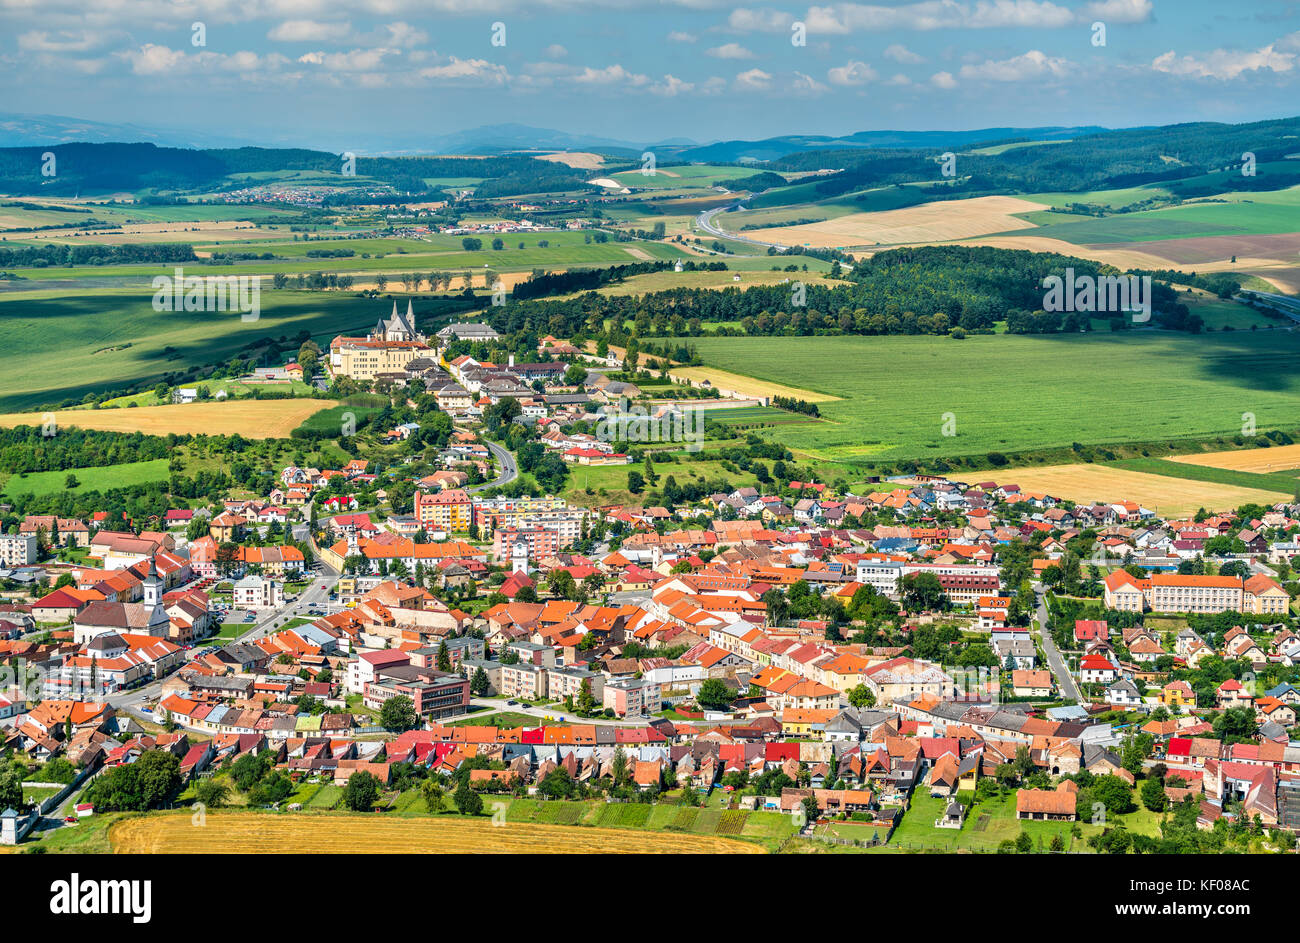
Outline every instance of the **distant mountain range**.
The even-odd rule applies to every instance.
[[[675,149],[673,156],[683,160],[728,162],[773,160],[794,153],[842,148],[968,148],[974,145],[1017,139],[1037,141],[1044,140],[1063,140],[1108,130],[1099,126],[1082,127],[992,128],[963,131],[905,131],[887,130],[858,132],[840,137],[812,135],[787,135],[755,141],[735,140]]]
[[[194,130],[172,128],[160,129],[127,124],[108,123],[70,117],[0,112],[0,147],[36,146],[76,142],[93,143],[151,143],[161,146],[198,148],[247,146],[258,142],[245,138],[238,138]]]
[[[989,128],[964,131],[863,131],[841,136],[791,134],[758,140],[731,140],[701,144],[679,136],[651,142],[637,142],[505,122],[440,135],[376,134],[353,145],[358,153],[377,155],[444,154],[494,154],[512,151],[547,150],[590,150],[628,159],[650,149],[660,158],[694,161],[767,161],[797,152],[843,148],[969,147],[976,144],[1014,139],[1035,140],[1061,140],[1106,130],[1100,127]],[[236,137],[199,130],[110,123],[72,117],[0,112],[0,148],[79,142],[151,143],[165,147],[216,148],[249,146],[333,149],[320,141],[293,137],[277,140],[255,137]]]

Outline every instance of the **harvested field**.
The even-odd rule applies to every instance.
[[[532,155],[541,160],[551,162],[561,163],[574,168],[585,169],[597,169],[604,163],[604,159],[598,154],[587,152],[556,152],[558,153],[538,154]]]
[[[119,230],[105,232],[73,229],[65,231],[39,234],[39,238],[57,243],[117,245],[142,243],[182,243],[235,241],[261,237],[266,238],[283,237],[283,233],[260,228],[253,223],[239,220],[212,220],[200,222],[168,222],[129,224]]]
[[[1240,471],[1259,473],[1300,468],[1300,444],[1283,446],[1176,456],[1169,456],[1169,461]]]
[[[242,400],[99,410],[80,409],[56,411],[52,413],[20,413],[0,414],[0,428],[22,425],[40,426],[52,416],[57,426],[123,432],[141,432],[154,435],[178,434],[239,435],[256,439],[287,437],[291,431],[317,412],[336,406],[337,400],[305,399]]]
[[[1238,260],[1236,267],[1274,260],[1295,262],[1300,259],[1300,233],[1254,234],[1235,236],[1201,237],[1163,240],[1142,243],[1143,250],[1181,264],[1197,264],[1219,261],[1228,261],[1235,255]],[[1123,251],[1133,245],[1124,243],[1094,243],[1091,248]]]
[[[1053,252],[1068,256],[1091,259],[1116,266],[1124,271],[1131,268],[1160,269],[1169,268],[1172,261],[1156,254],[1150,248],[1151,244],[1144,244],[1141,251],[1131,248],[1102,249],[1091,246],[1074,244],[1058,239],[1034,236],[993,236],[989,237],[963,240],[963,244],[987,246],[1010,249],[1022,249],[1037,252]]]
[[[698,383],[706,380],[715,388],[753,397],[770,397],[781,396],[790,397],[812,403],[828,402],[839,399],[837,397],[772,382],[765,381],[710,367],[673,368],[669,374],[670,378],[682,382]]]
[[[867,213],[854,213],[805,225],[754,230],[744,234],[750,238],[818,247],[868,246],[953,241],[1025,228],[1025,221],[1011,214],[1045,210],[1047,205],[1013,197],[993,196],[964,200],[934,202],[901,209]]]
[[[1030,492],[1041,492],[1076,502],[1131,500],[1164,516],[1176,517],[1193,514],[1201,507],[1211,511],[1230,510],[1247,503],[1271,504],[1292,499],[1290,494],[1174,478],[1100,465],[1072,464],[1034,468],[1012,468],[974,474],[964,479],[973,482],[993,478],[999,482],[1013,483]]]
[[[246,854],[251,849],[265,854],[420,853],[440,854],[497,853],[530,854],[652,853],[669,854],[764,853],[758,845],[722,838],[656,832],[520,823],[495,828],[490,818],[471,819],[456,817],[404,818],[357,814],[290,814],[280,815],[243,812],[208,812],[204,827],[193,826],[190,813],[141,816],[116,823],[108,834],[115,854],[177,853]]]

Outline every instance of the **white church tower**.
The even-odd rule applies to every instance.
[[[511,550],[511,571],[522,573],[526,575],[529,573],[529,548],[528,544],[525,540],[519,539],[513,542]]]
[[[148,572],[142,583],[144,605],[151,607],[160,606],[162,599],[163,581],[157,572],[155,560],[151,558]]]

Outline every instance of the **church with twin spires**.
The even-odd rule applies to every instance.
[[[329,362],[330,373],[334,376],[343,376],[360,381],[372,381],[385,375],[403,375],[408,364],[415,359],[429,356],[432,352],[425,335],[417,330],[412,304],[408,301],[406,314],[400,314],[395,301],[390,317],[378,320],[372,332],[365,337],[337,337],[331,342]]]

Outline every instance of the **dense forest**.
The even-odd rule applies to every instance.
[[[15,474],[121,464],[131,462],[168,458],[176,444],[187,441],[188,437],[162,437],[142,434],[89,430],[71,427],[59,429],[56,436],[44,436],[40,427],[19,426],[0,430],[0,467]]]
[[[530,301],[492,309],[488,317],[502,334],[526,330],[541,334],[599,336],[612,324],[611,339],[619,337],[622,323],[632,321],[636,336],[701,336],[704,322],[739,322],[738,328],[723,326],[713,333],[792,336],[824,334],[943,334],[992,330],[996,322],[1005,320],[1013,333],[1045,333],[1076,330],[1087,325],[1087,315],[1044,312],[1043,278],[1073,269],[1077,277],[1120,273],[1098,262],[1056,254],[973,246],[929,246],[884,251],[857,265],[848,276],[850,285],[803,284],[793,272],[789,284],[717,290],[677,288],[636,297],[606,297],[590,292],[570,299]],[[1172,329],[1199,330],[1200,320],[1190,315],[1170,286],[1152,282],[1153,322]]]
[[[0,267],[88,266],[133,263],[170,263],[199,261],[191,245],[182,243],[103,245],[65,245],[49,243],[37,246],[0,247]]]

